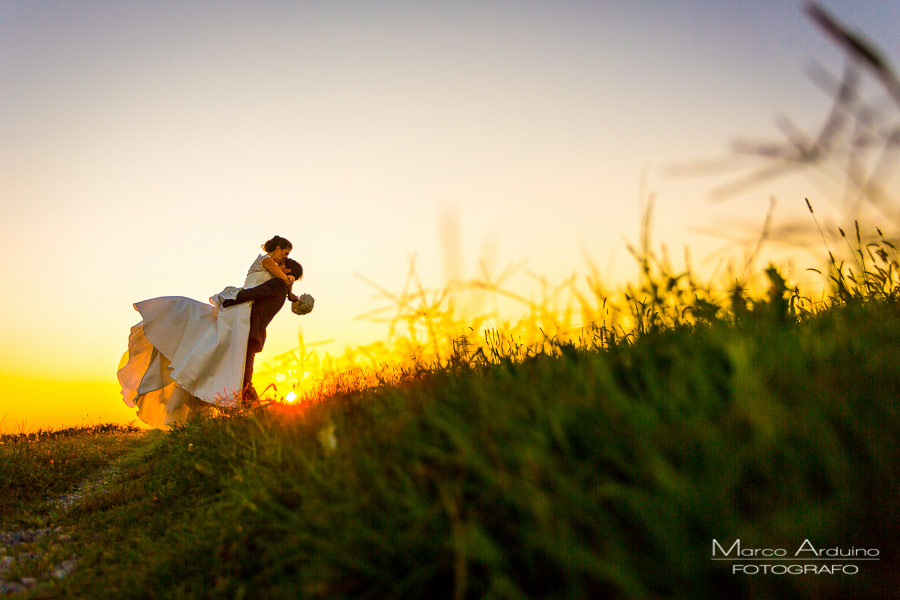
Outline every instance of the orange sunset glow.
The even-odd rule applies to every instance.
[[[811,197],[824,222],[840,218],[830,178],[802,172],[772,178],[713,200],[712,193],[765,164],[764,159],[731,154],[735,139],[783,140],[778,115],[788,115],[804,130],[822,122],[832,100],[804,74],[811,61],[839,74],[844,57],[793,2],[456,2],[452,3],[168,2],[99,3],[78,0],[62,3],[4,2],[0,9],[0,211],[3,292],[0,296],[0,432],[137,420],[123,401],[115,374],[132,326],[140,320],[133,303],[167,295],[204,301],[227,286],[240,286],[262,243],[277,233],[291,240],[305,275],[294,291],[315,296],[315,310],[301,317],[284,308],[269,326],[265,349],[257,358],[256,389],[295,407],[337,376],[406,360],[413,342],[432,343],[431,324],[443,332],[442,357],[466,350],[467,337],[504,327],[524,341],[541,331],[569,333],[612,316],[591,313],[575,300],[598,278],[611,290],[639,273],[627,245],[640,243],[642,217],[648,213],[653,246],[665,245],[674,264],[690,263],[702,276],[722,275],[730,258],[740,262],[752,248],[770,209],[776,224],[809,218],[804,198]],[[871,37],[894,58],[900,57],[900,4],[838,0],[822,2],[840,19]],[[822,281],[803,269],[818,265],[819,253],[793,244],[767,246],[765,255],[790,265],[802,284],[821,295]]]

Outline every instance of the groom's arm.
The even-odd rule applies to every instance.
[[[289,285],[294,281],[293,277],[284,273],[280,266],[270,257],[266,257],[262,262],[262,266],[274,276]]]

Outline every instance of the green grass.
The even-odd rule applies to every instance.
[[[6,529],[39,525],[53,507],[55,499],[60,495],[71,490],[86,478],[124,453],[142,433],[134,426],[99,425],[88,427],[76,427],[59,430],[45,430],[24,434],[0,434],[0,529]]]
[[[416,351],[414,361],[379,374],[381,384],[364,387],[342,378],[317,400],[192,421],[167,432],[140,434],[118,431],[8,439],[1,444],[4,520],[50,524],[71,534],[71,544],[17,564],[10,577],[32,576],[43,582],[24,598],[618,598],[632,600],[664,598],[794,599],[890,597],[900,585],[895,567],[900,545],[900,424],[897,392],[900,388],[900,288],[897,251],[882,238],[849,266],[832,261],[833,296],[818,304],[801,297],[773,266],[766,271],[768,290],[753,299],[737,284],[724,296],[645,258],[641,283],[624,291],[635,329],[627,332],[604,326],[584,330],[576,340],[554,337],[526,346],[495,332],[483,343],[443,356],[450,343],[429,337],[432,361]],[[789,556],[807,540],[817,548],[877,548],[882,560],[860,563],[857,575],[747,575],[731,573],[731,564],[711,560],[713,539],[726,548],[739,538],[743,548],[785,548]],[[63,492],[111,461],[119,474],[65,512],[49,509],[44,499]],[[46,575],[68,552],[78,554],[78,569],[59,582]],[[453,316],[409,307],[429,331],[438,332]]]
[[[193,421],[170,432],[147,435],[121,460],[122,475],[105,489],[86,498],[58,522],[75,532],[80,567],[66,579],[29,592],[35,598],[282,598],[293,597],[366,598],[811,598],[888,597],[898,585],[894,564],[900,548],[900,452],[896,389],[900,389],[900,306],[893,300],[836,305],[822,313],[785,321],[760,308],[733,322],[664,329],[597,351],[566,345],[520,362],[449,367],[417,375],[404,383],[340,395],[299,408]],[[712,539],[728,545],[740,537],[743,546],[795,549],[807,538],[817,547],[878,548],[884,560],[860,565],[859,575],[756,576],[732,575],[728,565],[710,561]]]

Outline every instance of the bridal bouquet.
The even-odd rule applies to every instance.
[[[314,304],[314,298],[309,294],[303,293],[305,294],[300,295],[296,301],[292,302],[291,308],[293,313],[300,315],[305,315],[312,311]]]

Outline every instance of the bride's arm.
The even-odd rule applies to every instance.
[[[294,282],[294,278],[284,273],[284,272],[271,257],[267,256],[262,262],[262,266],[274,276],[281,279],[289,285]]]

